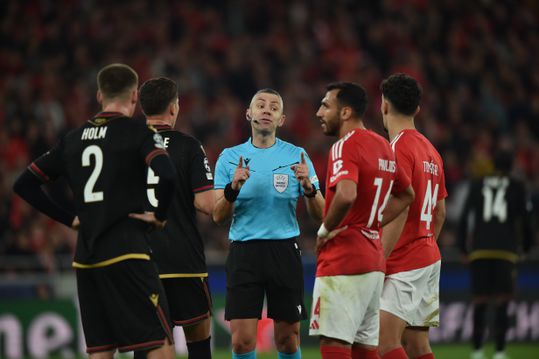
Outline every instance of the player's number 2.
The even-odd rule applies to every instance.
[[[104,196],[103,191],[94,191],[95,184],[102,170],[103,164],[103,155],[102,151],[100,147],[96,145],[90,145],[83,150],[82,157],[82,166],[87,167],[91,166],[91,157],[93,157],[95,165],[93,170],[84,187],[84,202],[89,203],[103,201]]]

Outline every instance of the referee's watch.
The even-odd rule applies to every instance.
[[[312,189],[311,192],[308,193],[304,191],[304,196],[309,198],[313,198],[316,197],[317,191],[318,191],[316,187],[317,186],[312,185]]]

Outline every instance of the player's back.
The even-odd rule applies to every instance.
[[[518,244],[516,239],[519,232],[518,219],[526,215],[526,191],[523,183],[508,176],[487,176],[479,180],[472,182],[468,198],[465,205],[465,214],[472,212],[474,216],[474,226],[471,250],[503,250],[517,253]]]
[[[196,224],[196,209],[194,203],[195,193],[213,189],[213,178],[209,164],[199,141],[190,136],[172,129],[168,126],[156,126],[163,139],[171,160],[176,168],[176,191],[169,212],[166,227],[161,231],[153,231],[150,235],[152,252],[152,258],[157,264],[161,275],[176,275],[198,273],[206,273],[206,268],[203,241]],[[156,209],[158,203],[155,197],[155,187],[159,180],[149,167],[147,180],[148,186],[147,192],[151,211]]]
[[[396,272],[420,268],[431,264],[440,259],[440,253],[436,241],[434,223],[434,212],[437,202],[447,196],[442,159],[435,147],[422,134],[415,130],[402,130],[391,143],[397,160],[397,165],[410,175],[411,182],[415,193],[415,198],[410,206],[406,223],[400,237],[387,262],[387,274]]]
[[[129,213],[136,212],[140,213],[144,210],[145,196],[145,178],[146,172],[145,159],[148,164],[154,154],[163,152],[161,142],[155,140],[153,132],[143,123],[116,113],[102,113],[79,128],[67,134],[62,143],[62,158],[64,162],[65,174],[73,191],[77,212],[81,222],[75,260],[79,263],[94,263],[130,253],[148,253],[148,247],[143,235],[146,224],[128,218]]]
[[[382,212],[389,198],[397,170],[394,155],[386,140],[372,131],[356,129],[346,135],[332,146],[328,162],[328,173],[326,187],[326,214],[336,192],[336,186],[339,181],[345,179],[354,181],[357,186],[357,198],[340,226],[348,226],[348,229],[342,232],[326,244],[320,254],[317,275],[356,274],[374,271],[384,271],[385,267],[379,233],[379,225],[382,218]]]

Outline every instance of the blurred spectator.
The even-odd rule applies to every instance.
[[[335,80],[359,81],[367,90],[370,100],[366,124],[383,134],[379,110],[379,81],[391,72],[405,71],[420,79],[425,95],[417,125],[443,154],[447,169],[448,207],[454,206],[451,193],[463,180],[492,171],[492,153],[501,146],[512,148],[516,154],[516,173],[527,180],[535,199],[539,198],[539,52],[539,7],[535,1],[424,1],[385,0],[380,2],[276,0],[269,5],[262,0],[184,1],[27,0],[2,2],[0,6],[0,220],[0,255],[15,254],[35,258],[37,270],[56,271],[60,266],[52,259],[57,252],[70,253],[75,234],[42,219],[11,193],[12,179],[34,158],[53,145],[61,135],[85,121],[97,110],[95,80],[97,69],[110,62],[127,62],[139,72],[141,82],[153,76],[168,76],[179,81],[181,114],[177,127],[201,139],[213,165],[221,150],[246,139],[249,129],[243,104],[257,88],[272,87],[280,91],[285,97],[287,124],[281,134],[283,138],[308,149],[320,177],[325,174],[328,140],[322,135],[315,115],[325,84]],[[227,247],[226,231],[206,221],[202,224],[208,250],[220,252]],[[450,220],[440,239],[442,250],[450,249],[454,241],[453,226]],[[304,249],[309,252],[315,231],[305,221],[301,224]]]

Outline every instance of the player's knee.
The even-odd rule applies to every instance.
[[[256,336],[233,334],[232,337],[232,348],[235,354],[236,353],[240,354],[242,353],[246,353],[254,350],[256,346]]]
[[[278,351],[284,353],[292,353],[296,352],[298,345],[298,332],[289,332],[281,335],[277,334],[275,337],[275,344]]]

